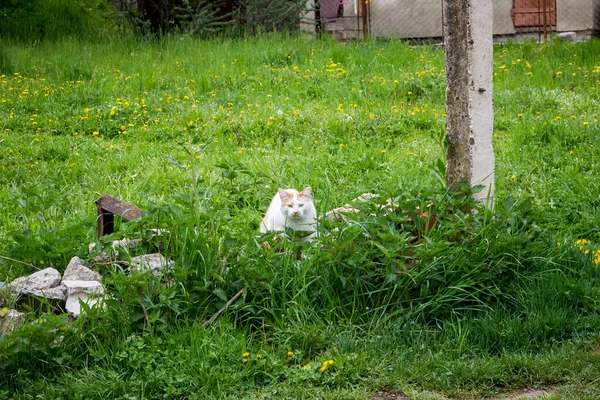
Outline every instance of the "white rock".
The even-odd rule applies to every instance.
[[[91,307],[100,301],[104,293],[104,289],[101,283],[96,281],[72,280],[69,280],[61,282],[67,289],[68,296],[66,300],[65,309],[77,318],[81,313],[81,303],[84,303]]]
[[[172,260],[167,260],[165,257],[158,253],[154,253],[140,256],[132,258],[130,263],[131,269],[131,273],[140,272],[144,270],[150,270],[154,276],[161,276],[164,270],[170,269],[174,263]]]
[[[4,306],[5,300],[6,299],[4,299],[6,295],[5,290],[6,286],[4,282],[0,282],[0,307]]]
[[[378,198],[379,196],[379,194],[367,193],[363,193],[357,198],[352,200],[355,202],[357,201],[362,202],[368,201],[374,198]]]
[[[94,259],[94,261],[99,262],[106,262],[110,260],[118,259],[120,254],[119,250],[123,250],[127,251],[135,248],[142,244],[142,239],[126,239],[116,240],[112,241],[110,251],[110,256],[104,251],[100,252]],[[88,248],[90,256],[94,253],[97,243],[90,243]]]
[[[70,295],[75,292],[84,291],[90,294],[103,294],[104,290],[103,285],[98,281],[76,280],[65,280],[61,283],[67,288],[67,294]]]
[[[69,263],[63,275],[63,281],[101,281],[101,275],[97,272],[92,270],[84,265],[82,260],[78,257],[73,257]]]
[[[343,207],[339,207],[330,211],[326,213],[326,217],[332,221],[337,222],[339,222],[346,219],[346,214],[357,213],[361,211],[357,209],[350,206],[351,205],[347,205]]]
[[[17,311],[13,309],[9,309],[6,314],[2,317],[0,313],[0,335],[13,333],[12,332],[24,323],[24,314]]]

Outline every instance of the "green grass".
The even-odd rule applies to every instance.
[[[165,38],[159,41],[119,40],[96,42],[68,40],[30,44],[3,42],[0,55],[0,279],[5,282],[50,265],[62,272],[73,254],[89,259],[87,245],[95,240],[95,199],[105,192],[150,211],[146,219],[121,225],[110,239],[145,235],[147,228],[167,228],[165,254],[176,262],[173,286],[141,274],[130,278],[116,266],[100,266],[110,297],[104,310],[92,310],[72,325],[59,316],[31,313],[31,323],[14,335],[0,338],[0,397],[96,398],[236,398],[364,398],[376,390],[403,391],[418,399],[438,396],[473,397],[508,392],[521,387],[557,386],[563,398],[595,398],[598,392],[599,269],[595,261],[600,248],[596,154],[599,143],[600,42],[509,43],[495,47],[494,83],[497,202],[495,210],[469,214],[460,212],[469,196],[447,192],[437,177],[443,173],[444,95],[443,50],[432,46],[413,47],[401,42],[342,43],[283,36],[269,36],[252,39],[200,41],[184,38]],[[258,233],[259,222],[278,186],[301,188],[311,184],[320,215],[369,191],[395,200],[398,206],[391,214],[372,204],[360,206],[365,212],[345,223],[322,222],[322,237],[314,247],[278,242],[266,250]],[[245,295],[208,330],[200,325],[242,287]],[[417,206],[438,218],[432,230],[426,228],[429,218],[416,215]],[[147,309],[152,326],[146,324],[141,305]],[[319,371],[326,360],[335,360],[325,371]]]

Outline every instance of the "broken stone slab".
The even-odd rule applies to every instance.
[[[154,276],[161,276],[164,272],[168,272],[168,271],[175,263],[171,260],[167,260],[162,254],[158,253],[149,254],[133,257],[130,262],[131,269],[131,273],[141,272],[145,270],[150,270]]]
[[[97,303],[102,299],[104,292],[104,286],[98,281],[76,280],[63,280],[62,284],[67,288],[67,296],[65,308],[67,312],[71,313],[76,319],[81,313],[81,303],[84,303],[91,307]]]
[[[73,257],[70,261],[64,273],[62,278],[63,282],[66,281],[101,281],[101,275],[97,272],[92,270],[84,265],[83,261],[78,257]]]
[[[6,335],[10,334],[17,329],[23,324],[24,320],[25,314],[13,309],[9,309],[5,312],[3,312],[4,309],[0,309],[0,335]]]

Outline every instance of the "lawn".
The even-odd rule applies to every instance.
[[[109,297],[105,310],[93,310],[72,324],[63,316],[31,312],[29,325],[11,336],[0,337],[0,398],[368,398],[375,390],[401,391],[414,398],[475,397],[507,392],[524,387],[557,387],[559,398],[595,398],[599,396],[600,252],[597,149],[600,145],[600,41],[495,44],[494,54],[494,145],[496,156],[496,208],[472,214],[461,212],[470,200],[465,193],[449,193],[444,186],[445,81],[443,48],[411,45],[401,41],[340,42],[278,35],[248,39],[203,41],[177,36],[154,40],[117,39],[94,42],[70,40],[29,44],[0,43],[0,281],[6,282],[50,265],[62,272],[74,254],[92,262],[87,246],[96,240],[96,198],[108,193],[150,212],[143,220],[120,224],[110,239],[147,236],[148,228],[165,228],[163,252],[176,263],[174,275],[160,279],[140,274],[129,277],[115,265],[95,265],[103,273]],[[375,202],[357,205],[364,211],[343,222],[320,221],[321,238],[311,246],[275,240],[258,232],[260,221],[278,187],[311,188],[320,215],[367,192],[381,195]],[[241,288],[245,295],[206,330],[200,325]],[[437,217],[432,229],[417,208]],[[390,197],[396,206],[392,211],[377,205]],[[144,320],[141,306],[149,311],[151,325]],[[153,247],[151,242],[131,256]]]

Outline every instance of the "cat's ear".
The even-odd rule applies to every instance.
[[[284,202],[288,197],[290,195],[286,190],[279,188],[278,191],[278,193],[282,202]]]
[[[310,187],[306,187],[301,193],[301,195],[305,197],[310,198],[312,193],[312,188]]]

